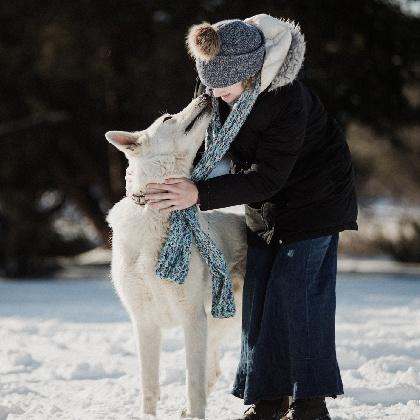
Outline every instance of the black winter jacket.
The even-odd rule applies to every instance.
[[[346,230],[358,230],[357,218],[358,210],[354,179],[354,172],[350,151],[340,124],[327,112],[317,95],[301,80],[303,72],[299,71],[290,82],[271,90],[267,88],[260,93],[250,113],[227,152],[231,160],[231,173],[195,182],[199,193],[199,206],[202,211],[245,204],[245,215],[248,233],[248,240],[257,243],[276,241],[286,244],[295,241],[313,238]],[[219,98],[220,115],[223,124],[230,111],[230,107]],[[197,78],[194,97],[202,93],[205,88]],[[204,141],[196,156],[195,165],[204,151]]]

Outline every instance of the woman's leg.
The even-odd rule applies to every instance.
[[[231,393],[239,398],[244,398],[244,395],[249,394],[248,385],[249,372],[253,369],[252,365],[254,357],[253,352],[255,348],[255,343],[259,335],[267,284],[276,254],[276,247],[268,245],[262,240],[252,233],[247,228],[247,240],[248,244],[247,253],[247,260],[242,299],[242,321],[241,350],[240,359],[233,387]],[[255,403],[253,402],[243,402],[247,404]]]
[[[233,395],[244,398],[244,404],[252,404],[261,399],[273,399],[288,395],[298,398],[303,398],[343,393],[341,378],[335,352],[335,289],[337,257],[338,233],[277,247],[273,259],[273,247],[261,248],[251,247],[249,252],[251,257],[244,284],[242,345],[240,362],[232,391]]]
[[[289,271],[291,281],[297,282],[286,289],[292,304],[288,308],[289,318],[288,323],[292,394],[293,399],[336,395],[344,393],[340,372],[336,356],[335,335],[336,291],[337,256],[339,233],[313,239],[303,247],[306,257],[305,267],[303,271],[293,269]],[[293,250],[293,243],[289,246]],[[295,249],[299,253],[302,249]]]

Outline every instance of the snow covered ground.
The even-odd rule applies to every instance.
[[[35,419],[142,419],[140,412],[138,366],[130,323],[104,271],[97,279],[81,280],[0,281],[0,420]],[[340,273],[337,282],[336,338],[338,359],[341,370],[345,394],[335,399],[327,398],[327,404],[333,419],[420,419],[420,276],[376,275]],[[161,371],[161,398],[157,419],[176,419],[185,401],[185,356],[181,329],[164,330],[162,346]],[[223,345],[221,366],[224,371],[208,402],[207,415],[209,419],[235,419],[245,410],[242,400],[232,396],[230,392],[239,356],[240,332]]]

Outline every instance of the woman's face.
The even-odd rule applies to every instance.
[[[221,97],[221,99],[228,103],[230,103],[234,101],[240,96],[244,89],[242,85],[242,81],[240,81],[236,83],[227,87],[213,88],[213,93],[214,97]]]

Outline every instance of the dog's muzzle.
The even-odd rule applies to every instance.
[[[212,102],[211,100],[211,96],[209,94],[205,93],[204,93],[200,96],[202,96],[204,101],[206,102],[208,106],[211,106]]]
[[[191,129],[197,120],[206,112],[210,111],[212,107],[212,103],[211,98],[208,94],[204,93],[205,94],[200,95],[201,100],[200,103],[204,103],[205,105],[201,110],[185,128],[186,129],[184,131],[186,135]]]

